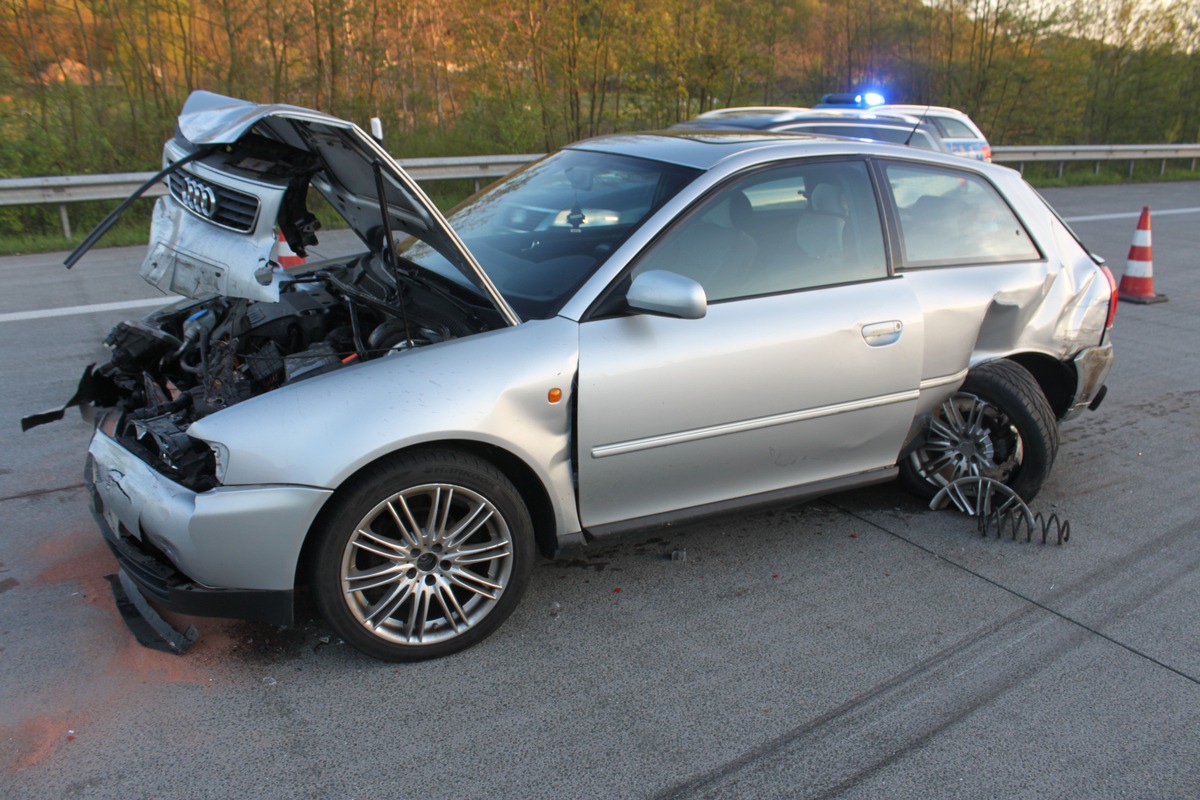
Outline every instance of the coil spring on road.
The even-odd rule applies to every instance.
[[[984,538],[994,531],[998,539],[1008,533],[1013,541],[1017,541],[1020,534],[1025,532],[1025,541],[1032,542],[1036,532],[1040,530],[1043,544],[1047,543],[1052,532],[1056,544],[1061,545],[1070,540],[1070,521],[1059,518],[1057,514],[1034,513],[1024,501],[1007,485],[994,479],[981,476],[967,476],[952,481],[938,491],[930,503],[930,509],[938,510],[952,504],[960,511],[977,518],[977,529]]]
[[[1041,529],[1041,543],[1046,544],[1053,531],[1056,545],[1061,545],[1069,541],[1071,528],[1069,520],[1061,519],[1054,512],[1047,516],[1039,512],[1033,512],[1023,504],[1023,508],[1014,506],[1002,511],[998,509],[989,514],[979,516],[977,526],[981,535],[986,538],[993,530],[997,538],[1003,538],[1006,532],[1010,534],[1011,540],[1016,541],[1020,533],[1025,531],[1025,542],[1031,542],[1036,532]]]

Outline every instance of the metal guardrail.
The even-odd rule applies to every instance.
[[[83,201],[124,199],[153,176],[152,172],[141,173],[0,179],[0,206],[57,204],[65,238],[72,238],[67,204]],[[1172,145],[997,146],[992,148],[994,162],[1015,163],[1022,172],[1027,162],[1058,162],[1060,177],[1066,162],[1094,161],[1094,172],[1099,172],[1101,162],[1129,160],[1130,175],[1137,160],[1160,160],[1160,174],[1165,172],[1167,160],[1191,159],[1190,169],[1195,171],[1200,153],[1200,144]],[[482,179],[498,178],[538,158],[539,154],[403,159],[398,162],[417,181],[473,179],[477,190]],[[146,191],[147,197],[165,194],[165,186],[159,185]]]
[[[153,176],[154,172],[113,174],[0,179],[0,206],[57,204],[65,238],[72,238],[67,204],[95,200],[124,200]],[[538,158],[541,154],[521,154],[517,155],[400,159],[399,164],[417,181],[460,179],[473,180],[478,191],[482,179],[499,178]],[[148,198],[166,194],[166,186],[160,183],[144,192]]]
[[[1200,153],[1200,143],[1171,145],[1084,145],[1062,146],[1000,146],[992,148],[993,161],[1001,163],[1016,163],[1022,173],[1026,162],[1058,162],[1058,176],[1062,177],[1065,162],[1090,161],[1094,163],[1093,173],[1099,173],[1101,161],[1129,161],[1129,175],[1133,173],[1135,162],[1139,160],[1160,160],[1160,175],[1165,174],[1167,160],[1191,159],[1190,171],[1195,171]]]

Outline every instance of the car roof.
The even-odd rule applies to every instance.
[[[812,110],[806,107],[762,106],[750,106],[746,107],[733,107],[714,109],[700,114],[694,119],[718,119],[732,116],[773,115],[807,111]]]
[[[914,120],[910,121],[886,118],[867,120],[819,119],[803,119],[790,122],[780,127],[779,132],[835,135],[840,137],[912,145],[918,138],[926,144],[924,149],[943,150],[947,149],[935,130]]]
[[[976,134],[978,138],[986,140],[985,136],[968,114],[957,109],[940,106],[926,106],[907,104],[887,104],[876,107],[888,114],[899,113],[919,117],[949,117],[963,123]]]
[[[949,107],[917,104],[883,104],[875,108],[917,115],[929,113],[947,116],[953,116],[970,119],[969,115],[958,109]]]
[[[737,128],[741,129],[768,130],[785,125],[802,122],[883,123],[888,122],[916,127],[921,121],[920,117],[893,110],[882,112],[872,109],[827,108],[817,109],[794,107],[748,107],[723,109],[708,112],[685,122],[674,125],[671,129]]]

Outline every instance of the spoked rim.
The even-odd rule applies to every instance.
[[[459,637],[480,623],[496,606],[509,583],[513,565],[513,543],[510,529],[496,506],[479,493],[454,484],[436,483],[406,488],[376,505],[356,526],[344,550],[340,570],[343,597],[353,616],[370,634],[403,645],[425,645]]]
[[[911,460],[918,473],[936,489],[965,477],[988,477],[1008,485],[1019,471],[1024,457],[1023,440],[1017,427],[1010,417],[994,404],[974,394],[961,392],[949,397],[931,418],[924,444],[912,453]]]

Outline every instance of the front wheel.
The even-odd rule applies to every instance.
[[[961,477],[980,476],[992,478],[1006,484],[1028,503],[1036,496],[1052,467],[1058,449],[1058,427],[1056,419],[1040,387],[1029,371],[1013,361],[1002,360],[984,363],[971,370],[959,391],[947,399],[931,416],[921,444],[899,464],[901,482],[910,491],[927,500],[947,484]]]
[[[325,521],[314,564],[313,586],[316,603],[326,620],[345,641],[368,655],[391,661],[412,661],[444,656],[473,645],[494,631],[514,610],[528,582],[534,556],[533,532],[528,512],[515,488],[490,462],[451,449],[406,454],[376,467],[341,496]]]

